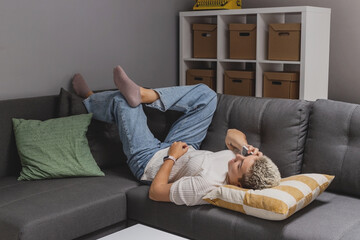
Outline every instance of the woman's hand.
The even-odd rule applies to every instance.
[[[247,145],[248,144],[244,133],[236,129],[228,129],[227,134],[225,140],[226,145],[229,150],[236,151],[241,151],[242,147]]]
[[[253,147],[255,146],[249,145],[247,145],[248,151],[248,153],[252,153],[250,154],[258,156],[260,157],[263,156],[263,153],[258,150],[260,149]]]
[[[175,157],[177,159],[178,159],[182,156],[187,152],[189,147],[186,143],[182,142],[174,142],[170,147],[169,152],[168,150],[168,155]]]

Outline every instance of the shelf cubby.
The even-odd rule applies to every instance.
[[[182,51],[184,60],[185,59],[189,59],[193,58],[193,32],[192,25],[200,23],[201,24],[217,24],[217,17],[215,16],[200,16],[202,17],[194,16],[190,16],[182,19],[184,28],[182,29],[184,34],[183,35],[183,51]]]
[[[229,71],[227,70],[234,71],[256,71],[256,63],[255,61],[251,62],[245,60],[241,62],[237,61],[221,60],[218,62],[217,69],[217,88],[218,92],[223,92],[223,78],[225,71]]]
[[[300,79],[299,84],[299,99],[314,100],[321,98],[326,99],[328,95],[329,44],[330,40],[330,20],[331,10],[327,8],[301,6],[299,7],[259,8],[254,9],[199,11],[181,12],[179,22],[180,26],[179,67],[179,85],[186,85],[186,70],[193,68],[214,69],[217,73],[217,93],[223,93],[223,75],[225,70],[248,70],[249,66],[256,72],[255,87],[255,95],[262,98],[263,86],[263,73],[267,71],[298,71]],[[268,60],[268,43],[269,25],[275,23],[301,23],[301,32],[300,61],[278,61]],[[229,59],[229,23],[257,24],[256,32],[257,36],[256,41],[256,60],[236,59]],[[217,59],[199,59],[193,58],[193,39],[192,24],[197,23],[217,24]]]
[[[218,52],[218,59],[222,60],[226,59],[230,59],[229,56],[230,47],[229,40],[229,24],[237,23],[246,24],[256,24],[257,16],[256,14],[245,14],[243,15],[229,15],[219,16],[218,21],[218,44],[217,48],[219,49]]]

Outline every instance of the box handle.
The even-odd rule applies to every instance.
[[[282,85],[282,82],[280,81],[272,81],[272,85]]]
[[[243,37],[247,37],[250,36],[250,33],[239,33],[239,36]]]
[[[279,32],[278,35],[281,36],[288,36],[291,34],[288,32]]]
[[[241,79],[233,79],[232,82],[237,83],[242,83],[243,80]]]
[[[194,80],[197,81],[203,81],[203,78],[201,77],[195,77]]]
[[[209,33],[202,33],[201,36],[204,37],[211,37],[211,34]]]

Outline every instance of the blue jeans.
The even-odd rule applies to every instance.
[[[123,150],[127,158],[127,163],[136,178],[140,179],[148,162],[157,151],[169,147],[173,142],[178,141],[185,142],[198,150],[201,143],[205,137],[217,105],[217,100],[216,93],[205,85],[201,84],[197,85],[153,89],[159,94],[160,99],[146,106],[163,111],[172,110],[179,111],[184,113],[172,126],[164,142],[162,142],[155,138],[147,126],[147,118],[144,112],[141,104],[134,108],[130,107],[125,99],[119,91],[109,91],[97,93],[84,100],[84,104],[88,111],[92,113],[94,118],[101,121],[112,123],[116,123],[119,131],[120,139],[123,145]]]

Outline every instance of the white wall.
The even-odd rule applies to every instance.
[[[330,46],[329,87],[329,99],[356,103],[360,104],[360,67],[359,63],[360,57],[360,30],[359,26],[360,20],[360,1],[356,0],[347,0],[343,1],[333,0],[270,0],[243,0],[243,7],[246,8],[267,7],[288,6],[315,6],[331,8],[332,10]]]
[[[118,64],[122,65],[130,77],[142,85],[152,87],[168,86],[177,84],[178,74],[178,12],[192,9],[193,0],[133,0],[127,1],[117,0],[0,0],[0,99],[15,98],[58,94],[60,87],[70,88],[70,80],[74,73],[81,72],[88,81],[91,88],[96,89],[104,89],[113,88],[112,69]]]

